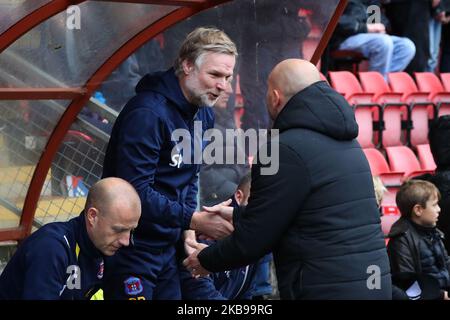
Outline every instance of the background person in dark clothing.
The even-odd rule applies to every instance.
[[[279,171],[272,175],[264,175],[264,167],[259,160],[252,167],[251,195],[246,209],[235,226],[235,231],[228,237],[203,250],[192,253],[184,262],[196,276],[237,267],[253,262],[273,250],[281,299],[390,299],[392,294],[389,265],[377,208],[369,165],[357,141],[358,127],[351,108],[343,97],[321,80],[317,67],[304,60],[291,59],[280,62],[269,75],[267,98],[268,110],[276,128],[281,134],[273,137],[271,143],[279,143]],[[371,282],[369,269],[374,267],[378,270],[376,283]],[[223,215],[226,208],[221,207],[218,211]]]
[[[440,196],[438,189],[430,182],[419,180],[411,180],[404,183],[396,194],[396,202],[402,216],[393,226],[389,234],[390,240],[388,244],[388,250],[392,273],[394,275],[405,272],[429,275],[438,280],[441,290],[441,299],[449,300],[448,292],[450,285],[450,260],[442,242],[442,232],[436,228],[436,222],[439,216],[440,210],[438,203]]]
[[[200,204],[206,206],[212,206],[218,203],[228,200],[236,190],[241,180],[249,173],[250,167],[245,156],[245,151],[243,143],[233,135],[229,140],[226,134],[227,129],[233,130],[236,129],[234,122],[227,109],[228,100],[232,92],[231,83],[228,88],[218,100],[214,106],[215,121],[214,128],[219,131],[223,138],[222,163],[219,164],[215,163],[207,165],[203,165],[201,169],[199,178],[200,184]],[[227,162],[227,155],[234,155],[232,164]],[[245,163],[238,163],[238,159],[245,160]]]
[[[303,42],[307,37],[312,27],[305,17],[299,17],[299,8],[309,8],[313,1],[307,0],[283,0],[279,1],[265,0],[243,2],[241,9],[243,13],[241,40],[241,61],[239,69],[240,79],[240,85],[244,101],[244,107],[245,111],[242,120],[242,126],[244,130],[251,129],[267,129],[270,125],[270,120],[266,112],[265,99],[264,99],[267,88],[266,80],[270,72],[277,63],[288,58],[303,58],[302,50]]]
[[[386,15],[390,21],[392,34],[401,37],[406,37],[413,41],[416,47],[416,54],[406,69],[407,73],[422,72],[426,71],[429,57],[430,57],[429,34],[429,21],[431,17],[431,0],[385,0]]]
[[[141,205],[139,197],[133,187],[124,180],[117,178],[106,178],[93,185],[88,195],[84,212],[80,216],[65,222],[59,222],[47,224],[35,232],[21,244],[0,276],[0,300],[6,299],[59,300],[89,299],[100,287],[103,271],[103,256],[112,256],[120,247],[129,245],[131,231],[136,229],[141,212]]]
[[[429,136],[430,148],[435,162],[437,166],[436,170],[434,174],[427,174],[416,177],[417,179],[424,180],[431,182],[439,189],[441,196],[439,203],[441,209],[441,213],[437,225],[439,229],[443,231],[445,237],[443,240],[447,252],[450,252],[450,138],[450,115],[440,116],[437,120],[432,121],[430,125]]]

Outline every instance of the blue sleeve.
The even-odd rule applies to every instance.
[[[197,278],[193,278],[190,273],[184,266],[180,265],[179,269],[180,278],[180,282],[182,295],[182,299],[187,300],[227,300],[215,287],[212,279],[210,276]]]
[[[46,238],[44,239],[36,239],[36,243],[31,246],[25,256],[25,260],[26,270],[24,274],[24,286],[22,299],[27,300],[60,300],[60,293],[63,289],[69,276],[66,272],[69,262],[65,245],[54,238]]]
[[[191,183],[188,188],[189,188],[187,194],[185,202],[185,207],[189,210],[190,210],[194,212],[197,208],[197,204],[198,184],[198,172],[196,176],[196,177]],[[190,222],[190,217],[189,220]]]
[[[162,120],[150,110],[141,108],[133,111],[122,120],[122,125],[118,139],[117,154],[117,176],[126,180],[134,186],[140,197],[142,204],[142,218],[161,225],[170,227],[188,229],[192,215],[194,211],[190,206],[183,205],[175,201],[170,200],[165,196],[153,189],[155,175],[158,164],[160,151],[166,139],[164,130],[165,126]]]

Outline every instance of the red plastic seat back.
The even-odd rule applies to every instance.
[[[359,133],[357,139],[360,144],[362,148],[370,148],[374,147],[373,140],[373,112],[372,108],[368,107],[361,107],[355,109],[355,118],[358,124],[359,129]]]
[[[374,148],[364,148],[363,151],[369,163],[372,175],[376,176],[379,175],[390,172],[390,169],[386,160],[379,150],[378,150]]]
[[[445,91],[450,92],[450,73],[441,73],[440,75],[443,86],[445,90]]]
[[[404,172],[404,175],[407,176],[413,172],[417,171],[421,171],[421,167],[419,162],[412,150],[405,146],[395,146],[386,148],[386,152],[388,157],[391,171]]]
[[[400,215],[396,215],[388,214],[389,215],[385,215],[381,216],[381,225],[383,233],[386,237],[388,235],[390,231],[393,224],[401,217]]]
[[[423,144],[428,144],[428,136],[429,126],[430,112],[432,115],[432,110],[433,110],[432,106],[420,105],[416,105],[413,109],[411,114],[411,118],[413,125],[413,129],[410,130],[410,139],[411,145],[416,146]]]
[[[383,130],[382,135],[382,143],[384,147],[397,146],[403,144],[402,139],[402,119],[404,119],[406,115],[402,109],[396,106],[389,106],[384,109],[383,114],[383,118],[385,126],[385,130]]]
[[[331,72],[330,70],[329,75],[332,87],[337,91],[342,94],[348,99],[352,95],[356,93],[363,93],[362,88],[356,77],[350,72],[346,71],[339,71]]]
[[[405,96],[412,93],[417,92],[418,92],[418,89],[413,79],[405,72],[396,72],[394,73],[389,73],[388,76],[390,86],[392,90],[392,92],[403,93],[404,95]]]
[[[417,151],[419,160],[422,170],[428,170],[433,171],[436,169],[436,165],[432,154],[430,148],[429,144],[425,144],[421,145],[417,145]]]
[[[362,87],[363,88],[365,92],[370,93],[377,95],[384,93],[392,92],[382,75],[378,72],[372,71],[368,71],[370,72],[359,72],[359,77]]]
[[[432,94],[445,91],[444,88],[439,79],[434,73],[428,72],[417,72],[415,73],[414,74],[416,79],[417,85],[419,90],[423,92],[428,92]]]

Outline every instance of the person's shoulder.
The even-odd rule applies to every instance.
[[[167,100],[163,95],[153,91],[147,91],[143,92],[140,92],[130,99],[121,112],[121,116],[125,117],[132,113],[157,114],[164,110]]]
[[[389,233],[388,236],[391,240],[398,239],[407,235],[411,230],[411,228],[415,228],[414,227],[411,223],[410,224],[406,218],[400,218],[393,224]]]
[[[74,233],[69,222],[56,222],[45,225],[38,230],[34,233],[27,239],[26,246],[33,251],[40,252],[45,252],[50,255],[64,255],[70,251],[71,246],[75,245]]]

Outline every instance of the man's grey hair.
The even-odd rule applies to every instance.
[[[181,47],[174,66],[176,75],[180,76],[183,72],[182,62],[186,60],[193,63],[198,67],[200,66],[203,58],[206,53],[220,53],[232,55],[237,57],[238,55],[235,43],[229,38],[225,32],[211,27],[199,27],[192,31],[185,39]]]

